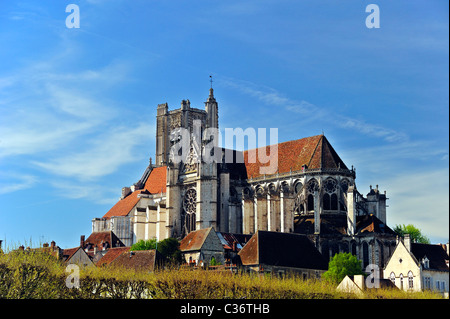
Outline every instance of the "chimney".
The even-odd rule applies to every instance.
[[[52,246],[50,247],[54,249],[56,245],[55,241],[52,241],[50,245]]]
[[[80,240],[80,246],[83,250],[84,249],[85,243],[85,235],[81,235]]]
[[[49,244],[48,243],[44,243],[43,246],[45,248],[49,247]]]
[[[20,247],[19,245],[19,250],[22,251],[24,251],[25,248],[22,244]]]
[[[232,251],[235,252],[237,251],[237,244],[236,246],[237,242],[235,241],[233,241],[232,247]]]
[[[408,251],[411,251],[411,239],[410,234],[406,234],[404,235],[404,239],[403,241],[404,245]]]

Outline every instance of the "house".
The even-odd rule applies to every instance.
[[[198,266],[205,266],[210,264],[213,259],[218,263],[223,264],[225,263],[223,245],[213,227],[212,227],[190,232],[186,237],[181,240],[180,245],[180,250],[184,256],[186,262],[191,265],[194,264]]]
[[[123,247],[125,246],[121,240],[117,237],[113,231],[100,231],[98,232],[94,232],[85,240],[83,235],[81,236],[80,241],[80,246],[88,252],[93,252],[94,254],[99,251],[105,251],[110,248],[119,247]]]
[[[124,251],[117,256],[110,264],[111,267],[120,267],[128,269],[133,269],[137,271],[147,271],[151,272],[162,266],[163,262],[163,258],[161,254],[156,250],[143,250],[139,251]]]
[[[240,263],[240,259],[238,253],[243,247],[250,239],[252,235],[246,234],[237,234],[222,232],[216,232],[221,242],[224,249],[224,253],[225,265],[230,266],[235,266]]]
[[[252,271],[276,274],[280,276],[291,274],[301,274],[303,279],[307,279],[320,278],[321,274],[327,270],[328,266],[327,261],[308,238],[307,236],[298,234],[263,231],[258,230],[251,238],[239,253],[243,267],[248,271]]]
[[[83,267],[94,265],[94,263],[92,260],[91,256],[89,256],[87,252],[80,246],[81,247],[77,247],[63,250],[62,259],[66,264],[76,264],[79,266],[85,266]]]
[[[411,242],[409,234],[405,234],[404,240],[399,240],[396,247],[385,268],[383,274],[384,278],[390,279],[399,289],[410,291],[422,291],[427,289],[442,293],[443,295],[448,296],[449,288],[449,266],[448,243],[445,250],[441,245],[422,244]]]

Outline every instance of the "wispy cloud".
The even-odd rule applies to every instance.
[[[110,174],[116,171],[122,165],[140,160],[147,154],[138,151],[137,147],[145,143],[149,134],[154,131],[153,126],[142,123],[131,129],[126,127],[122,127],[111,129],[104,133],[92,138],[85,149],[76,149],[69,153],[62,156],[58,156],[47,161],[33,161],[32,163],[52,174],[60,176],[70,177],[78,180],[85,181],[90,180]]]
[[[23,190],[28,189],[35,185],[37,182],[37,177],[32,175],[14,174],[2,174],[0,181],[0,194],[5,194]]]
[[[120,120],[121,112],[120,105],[108,98],[108,92],[131,79],[130,71],[131,67],[127,62],[117,60],[102,66],[91,68],[80,68],[67,73],[65,65],[74,61],[80,57],[73,57],[73,50],[64,47],[46,60],[36,61],[10,74],[0,75],[0,155],[1,163],[12,163],[17,159],[21,159],[5,183],[0,184],[0,194],[15,192],[36,186],[39,174],[40,184],[45,183],[57,189],[57,193],[64,197],[94,199],[87,190],[103,176],[114,173],[123,165],[141,159],[149,154],[139,152],[139,146],[148,145],[147,136],[154,131],[153,126],[137,121],[130,127]],[[22,164],[27,168],[28,175],[18,173]],[[70,189],[63,186],[71,184]]]
[[[430,169],[418,172],[397,175],[385,181],[386,184],[391,190],[389,194],[389,210],[388,221],[389,225],[393,226],[397,224],[412,224],[418,227],[429,237],[435,242],[448,240],[449,226],[449,185],[448,180],[449,172],[448,167],[444,169]],[[448,178],[441,178],[444,176]]]
[[[330,111],[326,107],[322,107],[308,101],[302,100],[299,101],[285,96],[274,88],[258,85],[251,82],[229,78],[217,79],[221,86],[222,85],[237,90],[242,93],[254,97],[265,104],[273,106],[281,107],[288,111],[297,113],[302,116],[301,121],[307,121],[320,120],[327,123],[332,126],[354,131],[365,135],[379,138],[389,142],[407,141],[408,137],[407,134],[377,124],[371,123],[358,119],[352,118],[344,114],[340,114],[333,110],[333,116],[330,116]]]

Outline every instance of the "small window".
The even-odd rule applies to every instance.
[[[403,290],[403,274],[401,274],[399,275],[400,283],[400,289]]]
[[[414,288],[413,275],[411,271],[409,271],[408,274],[408,287],[409,289],[413,289]]]
[[[391,282],[394,284],[395,284],[395,276],[394,272],[391,272],[390,277]]]

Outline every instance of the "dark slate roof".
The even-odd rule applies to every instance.
[[[301,268],[309,269],[326,270],[328,266],[327,262],[311,241],[306,236],[297,234],[263,231],[257,231],[239,253],[243,265],[256,265],[260,264],[284,267]]]
[[[395,235],[395,232],[391,229],[374,215],[370,213],[369,215],[357,216],[356,229],[356,233],[357,235],[373,233]],[[345,213],[340,214],[325,214],[321,215],[320,233],[326,235],[347,235],[347,217]],[[297,217],[294,226],[294,232],[307,235],[314,234],[314,216],[312,214]]]
[[[446,252],[441,245],[425,244],[415,243],[411,243],[411,251],[414,256],[419,262],[426,256],[429,261],[429,269],[449,272],[449,268],[445,262],[449,260],[449,256]]]

